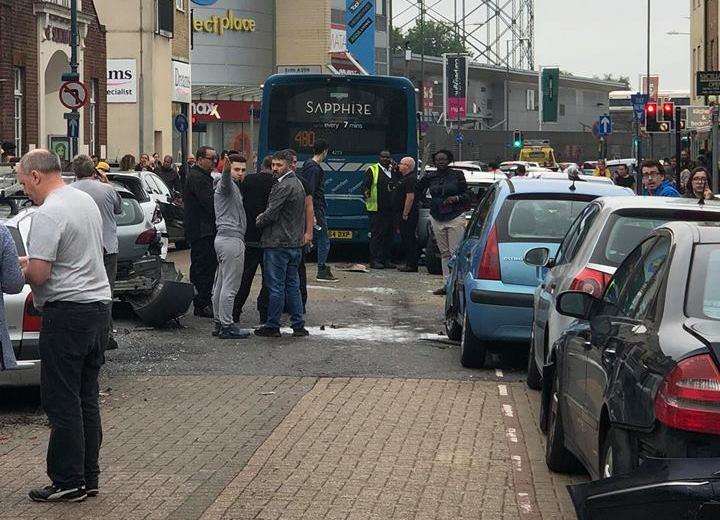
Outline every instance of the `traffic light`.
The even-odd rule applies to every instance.
[[[645,130],[648,132],[658,132],[658,106],[656,102],[649,102],[645,104]]]
[[[514,130],[513,135],[513,147],[516,148],[522,148],[523,144],[523,136],[521,131],[519,130]]]
[[[675,111],[675,104],[672,102],[664,102],[662,106],[662,113],[663,117],[662,118],[665,123],[667,123],[668,130],[670,130],[674,127]],[[662,128],[663,125],[661,125],[661,131],[663,131]]]

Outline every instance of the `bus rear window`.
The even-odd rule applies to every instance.
[[[383,148],[393,152],[406,150],[408,133],[407,93],[401,89],[379,85],[349,85],[345,83],[322,82],[291,85],[277,85],[272,88],[269,101],[268,146],[275,150],[291,148],[302,154],[312,154],[315,141],[322,139],[328,142],[332,153],[347,156],[376,156]]]

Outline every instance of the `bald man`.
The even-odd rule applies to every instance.
[[[401,179],[396,190],[396,213],[400,231],[402,243],[401,251],[404,262],[397,268],[402,272],[418,272],[417,228],[418,222],[418,208],[416,203],[415,188],[416,178],[415,169],[416,163],[412,157],[405,157],[398,163],[398,170],[401,175]]]

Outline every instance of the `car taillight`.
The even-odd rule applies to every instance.
[[[490,232],[479,264],[477,270],[477,278],[488,280],[501,280],[499,253],[499,250],[496,226],[493,226]]]
[[[24,309],[22,327],[23,332],[40,332],[42,321],[42,317],[39,311],[35,307],[32,292],[27,297],[25,302]]]
[[[163,217],[159,206],[156,206],[151,222],[154,224],[157,224],[161,222]]]
[[[715,434],[720,434],[720,372],[709,353],[691,357],[680,362],[665,378],[656,397],[654,406],[657,419],[667,426],[683,430]]]
[[[151,244],[156,240],[157,236],[157,232],[155,228],[151,228],[141,233],[136,240],[136,244],[141,245],[147,245]]]
[[[584,268],[573,280],[569,290],[585,292],[597,298],[601,297],[607,285],[611,278],[609,274],[590,268]]]

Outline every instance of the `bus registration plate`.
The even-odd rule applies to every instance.
[[[329,236],[331,239],[352,240],[353,236],[353,232],[344,230],[329,230]]]

